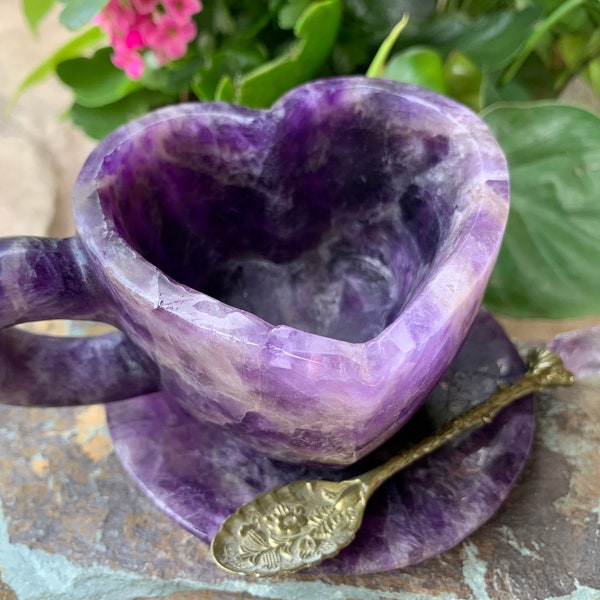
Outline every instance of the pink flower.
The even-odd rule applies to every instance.
[[[178,22],[183,25],[188,23],[193,15],[201,11],[203,7],[200,0],[163,0],[162,3],[167,14],[169,15]]]
[[[148,45],[147,40],[156,27],[151,15],[137,15],[136,20],[130,27],[125,37],[125,41],[128,48],[133,49],[139,49],[146,48]]]
[[[120,0],[110,0],[103,10],[95,17],[94,22],[100,25],[103,30],[111,37],[116,36],[125,37],[126,33],[131,25],[136,21],[136,13],[128,3]]]
[[[197,35],[197,28],[191,17],[202,10],[202,0],[110,0],[94,20],[107,34],[114,51],[111,59],[114,65],[123,70],[131,79],[139,79],[143,73],[144,63],[142,53],[146,50],[152,50],[161,65],[185,55],[188,43]]]
[[[142,38],[139,31],[132,29],[127,33],[124,42],[126,47],[130,50],[138,50],[144,48],[144,44]]]
[[[111,60],[116,67],[122,69],[130,79],[136,80],[141,78],[144,68],[144,63],[143,59],[139,53],[135,51],[129,51],[125,50],[117,51],[112,55]]]
[[[146,15],[150,14],[156,10],[158,4],[158,0],[131,0],[134,10],[140,15]]]
[[[154,20],[152,15],[148,15],[140,18],[140,22],[136,25],[136,29],[139,33],[142,39],[143,43],[146,48],[150,48],[157,29],[157,25]]]
[[[182,57],[186,52],[188,43],[196,37],[197,29],[195,23],[191,22],[181,24],[169,14],[165,14],[157,21],[155,30],[150,36],[148,40],[148,45],[155,53],[160,62],[164,63],[170,60],[175,60]]]

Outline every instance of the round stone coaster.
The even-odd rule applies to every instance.
[[[106,406],[107,417],[116,452],[127,472],[156,505],[176,522],[208,544],[223,520],[239,506],[273,487],[298,479],[341,479],[353,476],[380,463],[411,443],[431,433],[440,425],[489,397],[499,384],[508,383],[522,374],[524,367],[517,352],[497,322],[487,312],[480,312],[460,353],[419,412],[389,441],[365,459],[343,470],[310,467],[273,461],[241,444],[218,428],[196,422],[165,393],[142,396]],[[369,503],[363,524],[354,542],[337,556],[312,570],[352,574],[360,574],[404,567],[444,552],[466,537],[490,518],[507,496],[523,466],[531,446],[535,424],[533,398],[527,397],[506,408],[491,424],[469,432],[395,476],[378,490]]]

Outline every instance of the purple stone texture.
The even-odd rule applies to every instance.
[[[0,239],[0,402],[25,406],[62,406],[88,404],[118,400],[160,389],[158,371],[155,364],[120,332],[84,339],[41,336],[10,326],[25,322],[56,318],[95,319],[106,314],[104,293],[87,269],[85,259],[81,257],[81,247],[78,239],[59,240],[21,237]]]
[[[547,346],[561,357],[566,367],[574,374],[577,379],[596,378],[600,378],[600,324],[592,327],[580,329],[560,334],[553,339]]]
[[[367,458],[346,469],[314,468],[273,461],[242,444],[223,430],[191,418],[165,393],[144,396],[107,407],[107,418],[116,453],[128,473],[160,509],[192,533],[208,543],[224,519],[240,505],[275,486],[298,479],[341,479],[354,476],[394,455],[409,443],[420,439],[450,419],[489,397],[499,384],[508,383],[523,373],[523,366],[518,354],[498,324],[488,313],[480,312],[462,349],[440,382],[423,406],[398,434]],[[336,573],[357,574],[389,570],[416,563],[447,550],[472,532],[492,515],[506,497],[520,472],[531,446],[535,424],[533,399],[529,397],[517,402],[502,412],[492,424],[467,433],[394,477],[379,490],[369,503],[363,524],[354,542],[336,558],[323,564],[318,570]]]
[[[191,414],[222,429],[275,458],[291,461],[346,465],[369,453],[396,432],[419,406],[455,356],[475,316],[500,245],[508,210],[508,170],[502,152],[483,122],[470,111],[448,99],[413,86],[358,77],[316,81],[291,91],[266,112],[218,103],[180,105],[160,110],[123,127],[103,141],[87,160],[74,190],[74,209],[79,235],[92,269],[114,303],[114,323],[158,364],[162,388]]]

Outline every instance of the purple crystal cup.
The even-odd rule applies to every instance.
[[[25,405],[68,405],[113,401],[161,390],[176,399],[193,418],[213,423],[269,456],[287,461],[347,465],[361,458],[396,432],[421,404],[459,350],[478,309],[501,242],[509,205],[508,173],[504,155],[484,123],[468,109],[440,95],[412,86],[360,76],[315,81],[290,91],[268,111],[212,102],[177,105],[153,112],[118,129],[99,144],[85,163],[73,190],[77,235],[69,239],[12,238],[0,240],[0,386],[2,402]],[[54,338],[35,335],[11,326],[22,322],[56,318],[89,319],[111,323],[120,331],[91,338]]]

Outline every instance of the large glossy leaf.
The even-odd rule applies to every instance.
[[[483,116],[495,134],[507,156],[510,168],[512,201],[508,226],[499,257],[486,294],[486,303],[492,310],[517,317],[564,318],[600,313],[600,118],[584,109],[548,102],[517,105],[498,105],[484,112]]]
[[[541,10],[531,7],[521,11],[504,11],[481,16],[476,19],[447,45],[446,49],[449,51],[457,49],[466,54],[484,70],[491,71],[506,65],[522,46],[530,33],[534,24],[541,14]]]
[[[130,80],[123,71],[115,67],[110,60],[112,48],[102,48],[90,58],[80,57],[67,60],[57,65],[56,70],[57,74],[63,82],[74,90],[77,103],[83,106],[92,108],[101,106],[115,102],[136,90],[141,88],[141,84]]]
[[[85,25],[91,21],[93,17],[97,15],[108,2],[108,0],[60,0],[66,5],[61,13],[59,19],[61,24],[72,30],[75,30]]]
[[[22,5],[23,13],[29,26],[34,33],[37,33],[37,29],[40,22],[48,13],[56,2],[56,0],[22,0]]]
[[[457,49],[465,54],[484,71],[494,71],[507,65],[523,46],[536,22],[542,15],[541,9],[535,5],[520,11],[509,10],[486,12],[473,19],[460,12],[452,12],[435,17],[416,31],[409,32],[400,39],[400,45],[424,44],[438,47],[445,55]]]
[[[268,107],[284,93],[293,87],[312,78],[328,57],[336,39],[341,17],[341,7],[340,0],[320,0],[311,3],[296,22],[294,33],[298,40],[283,55],[257,68],[241,78],[236,91],[236,102],[252,107]]]

